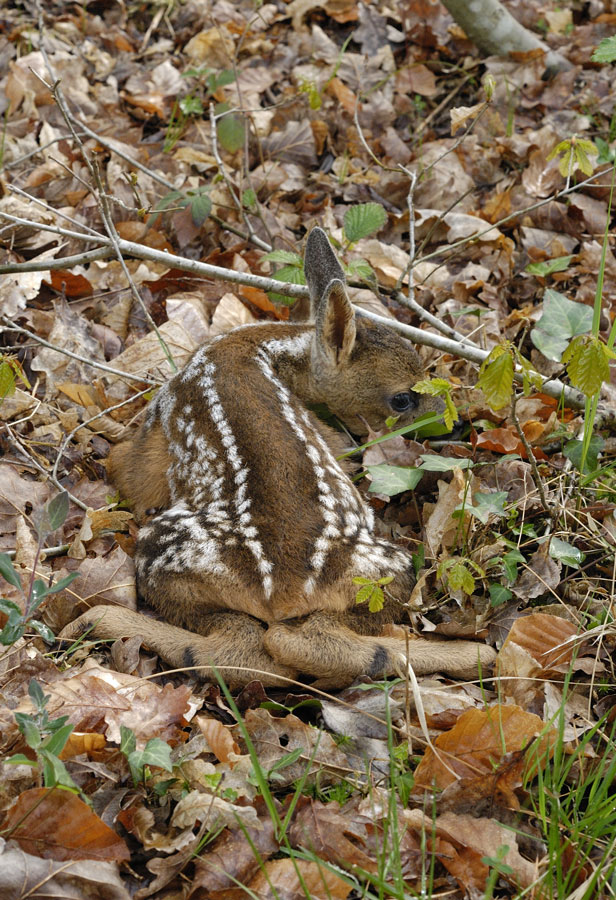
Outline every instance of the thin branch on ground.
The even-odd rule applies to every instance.
[[[145,375],[137,375],[131,374],[73,352],[65,348],[60,347],[51,343],[32,332],[16,324],[3,315],[0,320],[4,323],[4,327],[0,327],[0,333],[6,330],[13,331],[26,335],[33,340],[47,348],[118,377],[143,384],[144,383],[154,386],[159,386],[164,382]]]

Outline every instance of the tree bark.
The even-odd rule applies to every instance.
[[[556,71],[571,68],[571,63],[560,54],[551,50],[537,35],[525,28],[496,0],[442,0],[443,5],[447,8],[457,23],[483,54],[487,55],[506,56],[512,52],[527,52],[538,49],[545,51],[546,69]]]

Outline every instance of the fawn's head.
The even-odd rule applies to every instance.
[[[346,291],[344,273],[323,230],[313,227],[306,244],[304,268],[311,298],[311,317],[316,325],[311,354],[311,379],[314,397],[325,404],[356,434],[365,434],[368,425],[375,429],[381,428],[388,417],[399,416],[398,426],[404,426],[429,411],[442,411],[442,400],[413,392],[413,385],[426,376],[420,359],[411,343],[394,332],[362,316],[356,316]]]

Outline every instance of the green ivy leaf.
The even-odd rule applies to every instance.
[[[190,200],[190,208],[192,220],[197,227],[200,227],[210,215],[212,207],[212,201],[209,195],[206,191],[198,191]]]
[[[597,469],[598,465],[598,455],[605,445],[605,441],[598,435],[591,435],[589,443],[588,450],[584,467],[582,474],[587,474]],[[581,471],[583,445],[583,441],[575,439],[567,442],[563,448],[563,452],[566,458],[570,460],[577,470]]]
[[[512,596],[512,591],[500,583],[493,583],[489,585],[489,590],[491,601],[491,606],[495,608],[504,604],[510,600]]]
[[[552,558],[560,562],[573,568],[578,568],[585,558],[585,554],[577,548],[566,542],[556,537],[552,537],[550,542],[549,553]]]
[[[372,202],[357,205],[350,207],[345,214],[344,219],[344,232],[346,237],[349,242],[353,243],[374,233],[381,229],[387,220],[387,215],[383,206],[378,203]]]
[[[132,729],[124,725],[120,725],[120,751],[123,755],[127,756],[136,750],[136,737]]]
[[[40,537],[45,537],[63,525],[68,514],[69,506],[69,499],[67,491],[62,491],[47,502],[40,517],[37,527],[37,531]]]
[[[517,550],[511,550],[503,556],[503,568],[509,582],[513,583],[518,578],[518,564],[525,562],[525,558],[521,552]]]
[[[385,494],[391,497],[408,490],[413,490],[422,478],[423,472],[418,468],[403,467],[386,464],[379,464],[365,467],[372,477],[369,492]]]
[[[475,516],[485,525],[491,516],[503,518],[507,518],[507,513],[504,508],[508,498],[507,492],[492,492],[488,493],[476,492],[473,497],[473,505],[467,505],[464,507],[467,511]]]
[[[466,469],[471,468],[475,465],[472,460],[467,458],[451,458],[443,457],[433,454],[425,454],[421,455],[422,464],[419,468],[426,471],[443,472],[455,469]]]
[[[142,765],[156,766],[167,771],[172,771],[171,752],[170,746],[165,742],[158,738],[154,738],[148,741],[142,753]]]
[[[549,260],[530,264],[526,266],[525,270],[527,273],[545,277],[550,274],[557,272],[564,271],[568,268],[573,256],[568,254],[567,256],[555,257]]]
[[[555,290],[546,290],[543,303],[543,314],[531,332],[531,339],[534,345],[549,359],[559,362],[572,337],[588,332],[592,325],[593,312],[591,307],[571,300]]]
[[[514,367],[512,355],[508,341],[493,349],[485,361],[481,364],[477,385],[483,392],[490,407],[495,410],[503,408],[510,401],[513,390],[513,381]]]

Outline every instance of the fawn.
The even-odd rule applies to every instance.
[[[413,391],[413,385],[425,375],[419,357],[408,341],[364,317],[355,315],[346,291],[344,273],[323,230],[314,227],[306,242],[305,267],[311,306],[309,322],[257,324],[239,327],[198,350],[184,369],[159,391],[135,440],[118,445],[111,453],[108,472],[121,493],[132,501],[136,520],[141,524],[135,557],[139,596],[164,618],[163,622],[120,607],[96,606],[67,627],[61,636],[70,638],[93,626],[96,637],[115,638],[139,635],[172,667],[202,667],[200,677],[211,677],[211,666],[216,666],[229,683],[241,685],[258,676],[266,684],[281,684],[279,677],[307,677],[322,687],[343,687],[359,677],[395,674],[406,661],[406,640],[381,635],[385,623],[401,622],[414,578],[409,554],[374,534],[374,515],[336,459],[343,449],[341,436],[316,417],[306,404],[323,403],[356,434],[380,426],[394,414],[403,426],[441,402]],[[494,659],[492,648],[468,641],[448,641],[410,640],[410,661],[417,673],[439,671],[470,678]],[[354,576],[377,578],[393,574],[384,609],[376,615],[355,604]]]

